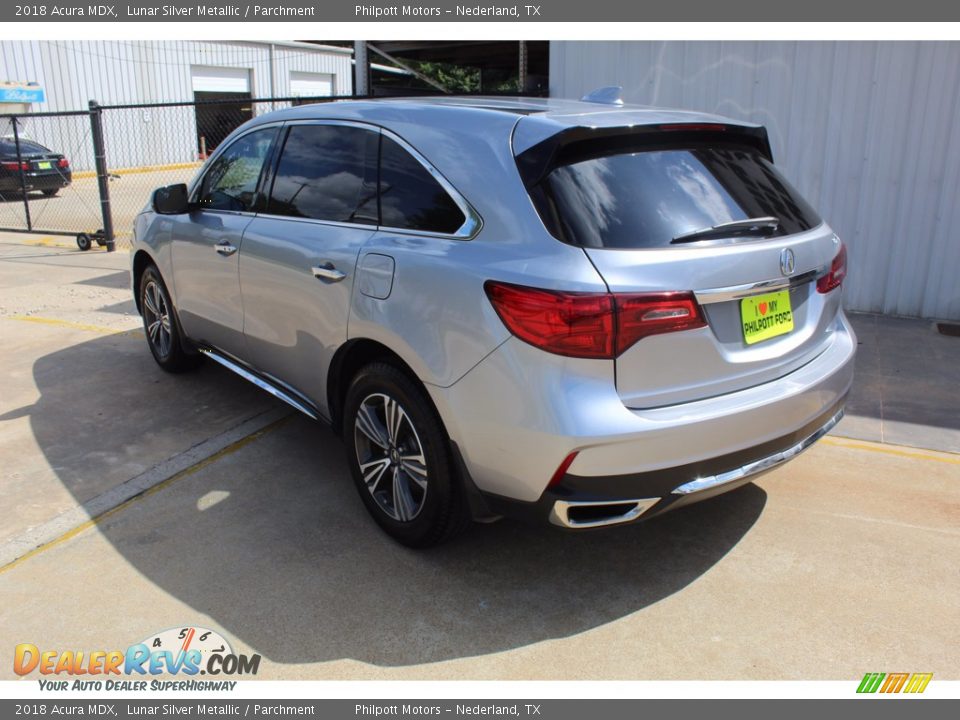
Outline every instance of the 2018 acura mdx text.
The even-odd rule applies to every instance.
[[[856,339],[840,305],[847,256],[841,241],[775,168],[765,128],[707,114],[580,101],[444,97],[312,104],[265,114],[242,125],[217,147],[192,184],[161,188],[136,220],[132,279],[150,350],[162,369],[179,373],[207,356],[341,433],[358,493],[378,524],[401,543],[422,547],[444,541],[474,519],[520,515],[575,530],[628,523],[730,490],[800,453],[839,421],[851,382]]]

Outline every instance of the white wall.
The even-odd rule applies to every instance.
[[[296,72],[332,75],[334,95],[352,94],[351,50],[294,43],[273,45],[254,42],[187,41],[55,41],[0,41],[0,80],[38,81],[46,90],[46,102],[33,105],[31,112],[85,110],[91,98],[103,105],[192,101],[191,66],[213,66],[249,71],[253,97],[283,97],[291,95],[290,78]],[[196,160],[196,125],[193,107],[105,111],[104,130],[109,168],[118,168],[186,162]],[[28,119],[25,134],[69,156],[76,171],[93,168],[88,117]],[[280,103],[253,105],[255,114],[278,108]]]
[[[577,98],[602,85],[623,85],[627,102],[702,110],[767,125],[776,162],[849,246],[851,268],[844,299],[849,308],[901,315],[960,319],[960,43],[952,42],[550,42],[551,96]]]

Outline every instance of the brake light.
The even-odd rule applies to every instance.
[[[60,158],[57,163],[57,167],[60,168],[65,168],[69,167],[69,161],[65,158]]]
[[[29,170],[29,163],[25,162],[4,162],[0,164],[0,166],[2,169],[10,171]]]
[[[614,342],[614,311],[613,296],[607,293],[577,293],[557,292],[489,281],[484,285],[488,297],[503,322],[514,335],[534,346],[564,356],[587,358],[608,358],[613,356]]]
[[[831,264],[829,272],[817,281],[817,288],[820,293],[826,293],[831,291],[841,285],[847,273],[847,253],[845,245],[841,244],[840,249]]]
[[[644,337],[706,326],[703,312],[691,292],[666,292],[637,294],[585,293],[561,292],[488,281],[485,290],[496,312],[512,334],[531,345],[552,353],[570,357],[602,359],[613,359]]]
[[[718,132],[723,132],[727,130],[727,126],[720,124],[698,123],[683,123],[679,124],[670,124],[660,125],[659,128],[662,131],[695,131]]]

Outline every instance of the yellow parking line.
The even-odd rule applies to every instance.
[[[239,450],[280,427],[292,418],[288,415],[216,452],[212,455],[177,473],[95,517],[68,531],[56,538],[35,548],[15,560],[0,568],[0,574],[3,574],[32,558],[57,546],[100,524],[105,520],[138,502],[211,465],[221,459]]]
[[[132,335],[140,332],[140,328],[136,328],[128,330],[120,330],[97,325],[78,323],[66,320],[36,316],[25,316],[15,315],[8,318],[15,320],[68,328],[104,334],[111,334]]]
[[[165,165],[147,166],[112,169],[108,170],[110,174],[117,175],[136,174],[198,168],[203,164],[201,160],[197,162],[181,163],[177,163]],[[96,171],[79,171],[72,174],[73,179],[90,178],[97,177]]]
[[[831,446],[862,450],[911,459],[924,460],[949,464],[960,465],[960,456],[942,451],[933,451],[925,452],[912,450],[898,446],[867,441],[856,441],[832,436],[821,439],[821,443]]]
[[[76,243],[64,239],[63,236],[43,236],[33,239],[24,239],[14,244],[35,247],[72,248],[70,247],[76,247]]]

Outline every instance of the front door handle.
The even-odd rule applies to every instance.
[[[317,278],[334,282],[342,280],[346,277],[346,273],[336,269],[332,262],[326,262],[321,265],[311,267],[312,274]]]
[[[215,251],[219,254],[224,256],[228,256],[233,254],[237,251],[237,247],[233,246],[228,242],[224,241],[215,245]]]

